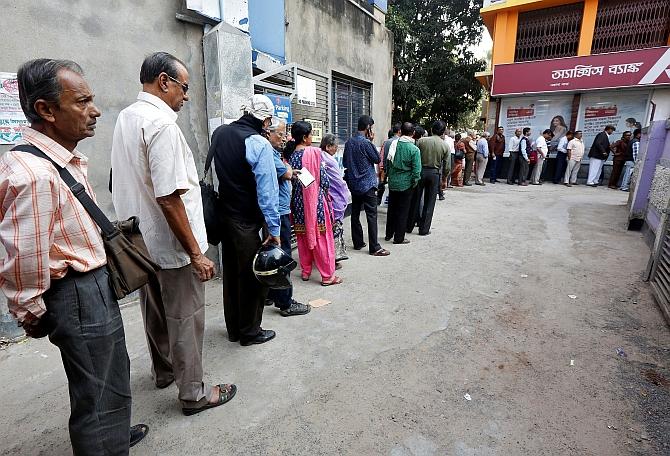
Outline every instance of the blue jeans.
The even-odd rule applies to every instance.
[[[268,295],[268,299],[272,300],[277,308],[281,310],[285,310],[289,308],[292,301],[293,291],[292,286],[290,288],[278,290],[270,289]],[[292,230],[290,218],[290,214],[285,214],[280,217],[281,222],[280,229],[280,238],[282,250],[290,256],[292,256],[291,241],[291,232]]]
[[[630,180],[635,166],[635,162],[631,161],[626,161],[624,170],[622,183],[620,189],[625,191],[629,190],[630,186]]]
[[[497,182],[497,178],[500,171],[501,165],[502,167],[503,156],[501,155],[496,157],[493,161],[491,156],[490,164],[492,161],[492,165],[490,169],[490,180],[492,183]]]

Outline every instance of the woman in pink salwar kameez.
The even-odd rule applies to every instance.
[[[299,256],[303,280],[309,280],[312,270],[313,264],[315,264],[321,276],[321,285],[326,286],[339,284],[343,281],[335,275],[335,247],[332,224],[332,211],[328,204],[327,193],[329,186],[329,180],[321,156],[321,148],[311,147],[311,125],[306,122],[300,121],[293,124],[291,130],[292,139],[286,146],[285,153],[292,168],[297,170],[306,169],[316,179],[306,187],[298,180],[294,181],[291,203],[293,226],[297,239]]]

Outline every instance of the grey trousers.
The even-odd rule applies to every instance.
[[[204,302],[204,283],[200,282],[190,264],[181,268],[173,269],[163,269],[157,273],[158,282],[151,282],[140,290],[140,301],[155,383],[159,386],[164,385],[174,379],[179,391],[179,399],[184,403],[198,401],[211,391],[211,387],[203,383],[202,357],[205,315]]]
[[[484,157],[478,153],[476,157],[477,166],[476,173],[476,183],[480,184],[484,182],[483,181],[486,169],[488,162],[488,157]]]
[[[43,295],[47,311],[42,320],[48,332],[50,341],[59,348],[68,381],[71,408],[69,431],[74,455],[129,455],[131,403],[130,380],[130,368],[120,310],[109,284],[108,274],[105,267],[86,273],[78,273],[72,270],[62,279],[52,281],[50,289]]]

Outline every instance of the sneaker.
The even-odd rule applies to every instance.
[[[300,303],[294,300],[292,300],[289,308],[281,310],[279,313],[284,317],[296,316],[300,315],[304,315],[310,312],[311,306]]]

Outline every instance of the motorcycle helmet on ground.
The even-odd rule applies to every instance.
[[[273,244],[262,245],[258,251],[253,262],[253,271],[255,276],[260,283],[272,289],[285,289],[290,288],[291,284],[288,273],[297,267],[297,262],[288,255],[279,247]]]

